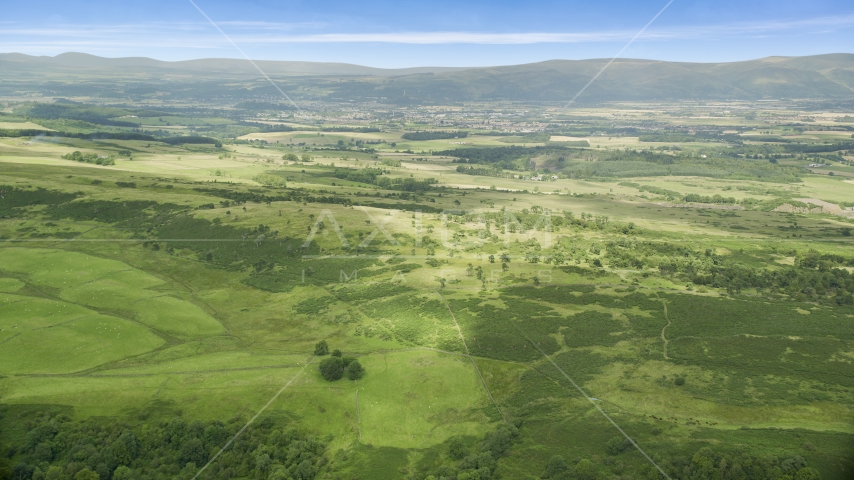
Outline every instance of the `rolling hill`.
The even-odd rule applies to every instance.
[[[331,100],[355,100],[382,98],[391,103],[431,103],[502,100],[525,101],[568,101],[607,63],[607,59],[576,60],[556,60],[530,64],[479,68],[424,67],[401,69],[384,69],[337,63],[258,61],[259,67],[272,77],[279,78],[290,87],[300,83],[300,78],[312,77],[315,84],[325,84]],[[805,57],[771,57],[748,61],[724,63],[694,63],[631,59],[618,59],[586,91],[579,102],[674,100],[746,100],[792,98],[854,98],[854,54],[840,53]],[[249,62],[239,59],[204,59],[174,62],[167,62],[146,58],[105,58],[79,53],[67,53],[53,57],[35,57],[12,53],[0,55],[0,70],[6,82],[59,81],[63,78],[125,79],[129,82],[197,82],[202,80],[209,84],[236,78],[253,79],[261,77]]]
[[[581,101],[637,100],[704,100],[782,98],[837,98],[854,96],[854,54],[832,54],[812,57],[774,57],[743,62],[707,64],[625,59],[615,61],[585,92]],[[607,59],[575,61],[558,60],[524,65],[469,69],[462,71],[388,78],[376,83],[374,89],[391,98],[405,95],[430,101],[457,100],[509,100],[542,101],[569,100],[603,67]]]
[[[115,73],[122,71],[129,73],[203,73],[233,76],[258,75],[257,70],[245,59],[217,58],[170,62],[142,57],[108,58],[75,52],[67,52],[54,57],[44,56],[31,56],[15,53],[0,54],[0,64],[5,72],[83,72],[90,73],[94,72]],[[398,69],[384,69],[341,63],[274,61],[257,60],[254,62],[270,76],[328,75],[391,76],[463,70],[455,67],[421,67]]]

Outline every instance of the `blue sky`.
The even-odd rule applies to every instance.
[[[596,2],[560,1],[447,1],[416,2],[379,0],[369,1],[194,0],[248,55],[257,59],[344,62],[388,68],[427,65],[461,66],[518,64],[553,59],[613,58],[668,2],[601,0]],[[675,0],[624,53],[622,57],[701,62],[736,61],[774,55],[792,56],[854,51],[854,1],[791,1]],[[34,55],[54,55],[71,50],[111,57],[144,56],[165,60],[242,56],[187,0],[78,1],[32,0],[25,2],[4,2],[0,26],[0,52],[19,52]]]

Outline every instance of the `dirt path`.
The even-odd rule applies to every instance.
[[[157,391],[154,396],[154,398],[156,398],[160,395],[159,394],[168,381],[169,381],[170,377],[167,377],[161,385]]]
[[[662,303],[664,310],[664,314],[666,321],[667,319],[667,323],[662,329],[661,334],[661,338],[663,342],[663,355],[665,360],[669,360],[667,351],[668,347],[668,341],[665,334],[666,330],[672,323],[668,316],[668,312],[666,302],[659,297]]]

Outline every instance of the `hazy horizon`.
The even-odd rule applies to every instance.
[[[391,70],[397,70],[427,68],[437,68],[460,69],[500,67],[567,61],[572,62],[597,61],[608,61],[612,59],[608,57],[596,57],[572,59],[568,58],[554,58],[522,63],[514,63],[483,65],[454,65],[428,64],[399,67],[385,67],[367,64],[347,62],[261,58],[253,57],[252,61],[265,62],[281,62],[331,64],[345,64],[369,68]],[[0,55],[23,55],[35,58],[49,58],[53,59],[66,55],[88,55],[103,59],[113,60],[132,59],[145,59],[168,63],[174,63],[198,61],[229,60],[246,61],[245,56],[198,57],[172,60],[149,56],[116,56],[100,55],[78,51],[69,51],[58,53],[54,55],[35,55],[14,51],[0,51]],[[618,62],[622,61],[655,62],[697,64],[721,64],[757,61],[775,58],[797,58],[842,55],[854,55],[854,52],[835,51],[808,55],[776,55],[727,61],[688,61],[670,60],[655,58],[621,57],[614,60]]]
[[[547,1],[531,2],[522,9],[510,2],[434,2],[427,8],[414,4],[399,4],[382,0],[356,4],[335,1],[279,3],[265,0],[237,5],[217,0],[192,2],[123,2],[120,7],[101,1],[70,5],[52,0],[39,0],[33,3],[8,5],[0,29],[0,50],[36,55],[53,55],[70,50],[111,57],[141,56],[170,61],[218,57],[242,58],[242,54],[206,19],[205,14],[249,56],[258,59],[349,63],[384,68],[404,68],[422,65],[473,66],[524,64],[556,59],[613,58],[668,3],[615,0],[595,5]],[[672,2],[620,56],[668,61],[727,62],[774,56],[800,56],[824,53],[832,46],[854,45],[854,5],[840,1],[809,2],[729,2]]]

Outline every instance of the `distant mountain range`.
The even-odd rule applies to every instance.
[[[579,101],[588,102],[610,101],[695,100],[746,100],[792,98],[854,98],[854,54],[839,53],[804,57],[771,57],[748,61],[724,63],[695,63],[629,59],[618,59],[587,89]],[[312,77],[332,91],[331,98],[355,100],[379,97],[393,102],[422,103],[504,100],[527,101],[562,101],[571,99],[606,63],[607,58],[577,61],[557,60],[523,65],[469,68],[425,67],[401,69],[383,69],[340,63],[257,61],[258,66],[273,78],[280,77],[286,85],[297,85],[300,77]],[[218,78],[261,77],[249,61],[237,59],[207,59],[173,62],[166,62],[145,58],[105,58],[79,53],[68,53],[52,57],[36,57],[13,53],[0,55],[0,80],[12,80],[45,75],[54,79],[60,75],[138,79],[205,75],[205,82]]]
[[[242,59],[218,58],[170,62],[141,57],[107,58],[83,53],[69,52],[52,57],[46,56],[32,56],[15,53],[0,53],[0,64],[4,69],[32,71],[48,70],[59,71],[101,70],[122,69],[128,72],[174,72],[223,74],[232,75],[258,75],[258,71],[249,61]],[[253,60],[266,73],[271,76],[314,75],[349,76],[391,76],[464,70],[463,68],[445,67],[421,67],[398,69],[384,69],[341,63],[277,61]]]
[[[703,100],[785,98],[837,98],[854,97],[854,54],[830,54],[810,57],[773,57],[750,61],[726,63],[692,63],[626,59],[617,60],[579,97],[579,101],[640,100]],[[380,82],[377,88],[386,91],[386,96],[401,95],[404,90],[408,96],[429,98],[434,101],[443,99],[494,100],[498,99],[540,101],[570,100],[607,63],[606,59],[576,61],[557,60],[525,65],[465,69],[461,71],[390,78]]]

